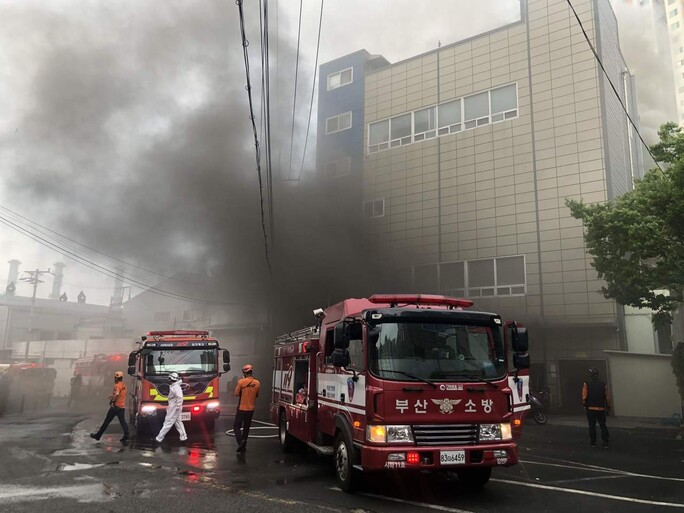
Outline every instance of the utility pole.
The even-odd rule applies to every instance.
[[[43,274],[52,274],[50,269],[43,271],[37,269],[34,271],[24,271],[29,276],[25,276],[20,279],[21,281],[29,283],[33,285],[33,291],[31,301],[28,330],[25,347],[25,355],[24,360],[28,363],[29,355],[29,351],[33,325],[34,310],[38,284],[44,281],[40,279]]]

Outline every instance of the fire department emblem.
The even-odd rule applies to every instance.
[[[432,402],[440,407],[439,409],[440,413],[444,414],[448,414],[454,412],[454,406],[461,402],[461,399],[450,399],[446,398],[444,399],[432,399]]]

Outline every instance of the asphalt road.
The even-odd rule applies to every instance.
[[[364,477],[362,490],[352,496],[337,489],[330,459],[304,451],[285,455],[279,449],[275,428],[257,424],[245,456],[236,455],[234,439],[223,433],[233,420],[228,416],[220,418],[215,434],[191,432],[189,442],[183,447],[174,434],[162,447],[156,447],[147,440],[136,440],[126,447],[120,443],[120,427],[114,423],[99,443],[87,436],[99,423],[105,411],[98,415],[51,412],[42,415],[0,417],[0,512],[21,512],[144,511],[155,512],[276,511],[280,512],[335,511],[391,513],[440,511],[453,512],[518,512],[522,511],[603,512],[684,511],[684,442],[675,440],[673,430],[612,428],[610,450],[590,448],[584,427],[563,425],[526,425],[520,452],[522,462],[514,467],[496,469],[486,488],[475,492],[464,488],[455,476],[370,474]]]

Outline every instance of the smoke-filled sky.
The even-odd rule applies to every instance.
[[[236,287],[265,273],[257,182],[236,3],[224,0],[168,0],[164,2],[73,0],[4,0],[0,10],[0,205],[102,252],[161,273],[222,270],[237,278],[225,287]],[[363,48],[396,61],[516,20],[519,15],[519,0],[325,0],[320,55],[320,63]],[[281,177],[298,174],[308,113],[320,1],[304,1],[293,163],[294,172],[288,169],[299,1],[270,1],[272,80],[271,102],[275,103],[273,128],[276,193],[284,186]],[[21,270],[50,267],[57,260],[66,262],[64,288],[72,301],[82,288],[91,302],[108,303],[114,280],[74,262],[69,256],[47,249],[0,223],[0,288],[6,285],[8,259],[22,260]],[[244,5],[257,115],[260,94],[258,0],[245,0]],[[296,221],[283,219],[307,210],[300,205],[288,204],[276,196],[276,226],[280,240],[296,239]],[[642,122],[658,119],[656,100],[642,95]],[[315,117],[303,174],[309,175],[315,148]],[[75,251],[112,270],[116,263],[81,248]],[[622,43],[638,49],[638,31],[622,32]],[[136,279],[151,284],[158,279],[155,275],[135,270]],[[39,289],[39,296],[46,297],[50,290],[49,281]],[[17,294],[30,295],[29,285],[20,284]],[[26,224],[0,208],[0,216]],[[61,245],[74,248],[74,242],[62,240]],[[284,198],[292,198],[293,183]]]
[[[237,7],[232,1],[183,0],[162,2],[74,0],[9,0],[0,5],[0,167],[0,205],[93,248],[161,273],[225,268],[245,278],[265,273],[253,144],[249,120]],[[422,2],[403,0],[329,0],[325,3],[320,63],[363,48],[395,61],[515,20],[518,15],[518,0],[433,0]],[[271,97],[279,112],[274,140],[285,156],[289,151],[299,1],[270,2],[272,74],[276,75]],[[0,224],[0,287],[6,286],[6,261],[13,257],[22,261],[21,270],[50,267],[58,259],[66,262],[64,289],[72,301],[82,288],[93,302],[108,303],[113,281]],[[293,167],[299,167],[311,91],[319,2],[306,1],[303,14]],[[246,0],[244,6],[257,110],[259,97],[258,1]],[[111,270],[116,264],[62,239],[61,244]],[[153,284],[158,277],[136,270],[137,279]],[[311,139],[306,163],[313,161],[315,139]],[[20,224],[27,223],[2,210],[0,215]],[[17,294],[29,295],[29,286],[20,283]],[[38,290],[41,297],[48,296],[49,281]],[[276,180],[287,173],[275,166]]]

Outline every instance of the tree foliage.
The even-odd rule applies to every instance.
[[[585,227],[585,238],[588,250],[594,257],[593,265],[606,284],[601,291],[606,298],[612,298],[622,304],[655,310],[654,323],[658,325],[672,323],[672,312],[683,302],[682,291],[684,284],[684,131],[674,123],[667,123],[659,129],[660,142],[651,148],[657,161],[666,164],[664,171],[656,168],[646,173],[643,179],[637,181],[633,190],[610,202],[599,204],[585,204],[581,201],[570,200],[566,201],[574,218],[581,219]]]

